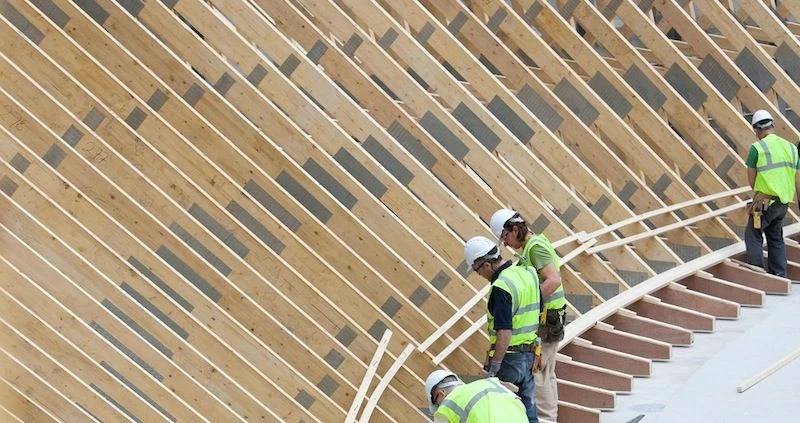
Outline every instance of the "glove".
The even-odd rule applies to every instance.
[[[502,362],[495,361],[491,359],[488,363],[486,370],[488,374],[488,377],[494,377],[499,371],[501,367]]]

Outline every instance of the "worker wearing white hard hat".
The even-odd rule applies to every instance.
[[[483,236],[477,236],[468,240],[464,249],[466,265],[470,269],[489,281],[491,285],[487,306],[487,326],[490,344],[484,369],[490,377],[497,376],[500,380],[514,384],[518,389],[517,393],[526,409],[529,422],[538,422],[534,399],[534,380],[531,369],[534,365],[534,354],[540,349],[537,331],[539,322],[539,299],[538,278],[534,269],[521,266],[513,266],[510,260],[503,262],[497,243]]]
[[[542,342],[541,357],[533,368],[536,388],[535,399],[538,417],[544,420],[557,421],[558,407],[557,379],[555,369],[559,341],[563,340],[566,309],[566,300],[560,274],[560,265],[559,258],[550,241],[544,234],[534,234],[528,227],[527,223],[519,213],[512,209],[504,208],[495,212],[490,219],[490,229],[502,245],[508,246],[519,252],[518,265],[536,268],[540,283],[540,295],[544,299],[540,313],[539,336]]]
[[[775,134],[772,115],[765,110],[758,110],[752,115],[751,124],[758,140],[751,145],[746,161],[748,172],[748,181],[754,192],[748,220],[744,235],[748,261],[752,265],[764,267],[762,243],[765,237],[767,245],[767,272],[785,278],[787,262],[783,234],[783,221],[789,205],[797,193],[797,189],[800,185],[800,165],[797,148],[788,141]]]
[[[425,383],[425,394],[428,399],[429,410],[435,423],[523,423],[528,422],[525,409],[519,398],[496,378],[481,379],[467,384],[463,383],[454,373],[444,370],[436,370],[429,375]]]

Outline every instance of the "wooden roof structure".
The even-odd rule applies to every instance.
[[[669,360],[671,346],[691,344],[693,331],[713,331],[715,318],[737,318],[740,306],[763,306],[765,293],[787,293],[792,284],[739,262],[748,184],[743,160],[754,137],[747,118],[756,108],[770,111],[779,134],[796,142],[800,105],[800,2],[771,0],[160,0],[0,0],[0,363],[0,421],[376,421],[426,421],[423,380],[439,363],[459,373],[479,375],[487,342],[483,326],[486,282],[465,269],[462,242],[475,234],[490,235],[486,222],[497,208],[513,207],[555,242],[566,263],[562,271],[572,322],[558,364],[562,421],[598,422],[600,410],[613,408],[614,394],[632,390],[631,379],[648,375],[652,360]],[[789,212],[787,234],[797,233],[797,214]],[[800,249],[790,240],[790,260],[800,263]],[[800,280],[800,265],[790,264],[790,278]]]

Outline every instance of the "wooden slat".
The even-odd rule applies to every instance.
[[[15,389],[11,383],[4,377],[0,377],[0,388],[3,392],[3,411],[9,414],[9,421],[30,422],[59,422],[56,418],[46,413],[35,403]],[[22,373],[18,378],[30,377],[29,375]],[[13,370],[9,365],[9,371]],[[11,377],[11,372],[8,376]]]
[[[579,405],[570,403],[563,401],[559,401],[558,406],[558,412],[559,420],[566,423],[600,423],[600,411],[588,407],[584,407]]]
[[[629,309],[644,317],[685,328],[693,331],[706,332],[713,332],[715,320],[711,315],[680,307],[656,300],[651,297],[646,297],[626,307]]]
[[[592,342],[592,344],[630,354],[655,361],[668,361],[671,357],[671,345],[667,343],[649,338],[617,330],[610,326],[599,322],[596,326],[582,334],[582,338]]]
[[[688,276],[678,282],[692,290],[736,302],[743,306],[760,307],[764,305],[765,295],[764,291],[732,283],[722,279],[716,278],[708,272],[698,272],[697,274]]]
[[[611,391],[623,393],[627,393],[632,391],[633,377],[623,373],[569,359],[570,360],[559,358],[556,363],[556,373],[559,379],[571,381],[585,385],[593,386]]]
[[[740,313],[739,304],[734,302],[699,293],[686,289],[687,288],[677,283],[673,283],[652,294],[655,297],[660,299],[665,302],[684,308],[701,312],[714,316],[715,318],[730,319],[737,319]]]
[[[722,279],[741,285],[761,290],[769,294],[787,295],[791,290],[791,281],[771,275],[751,270],[741,266],[737,266],[729,262],[717,264],[705,270],[716,277]]]
[[[617,371],[637,377],[648,377],[651,373],[651,361],[625,353],[602,347],[592,345],[586,341],[580,342],[572,343],[561,348],[560,352],[570,357],[574,360]]]
[[[558,395],[559,401],[563,401],[601,410],[611,410],[615,408],[615,395],[613,392],[590,386],[564,380],[558,380]]]
[[[636,315],[625,310],[621,310],[603,321],[615,327],[615,329],[658,340],[668,343],[674,346],[687,346],[693,343],[693,336],[692,332],[681,327]]]

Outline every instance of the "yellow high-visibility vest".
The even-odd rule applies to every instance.
[[[753,144],[759,155],[756,164],[757,173],[754,187],[754,191],[778,197],[781,203],[786,204],[791,202],[795,194],[795,178],[798,155],[797,148],[786,140],[774,134],[770,134]]]
[[[444,417],[451,423],[527,423],[528,421],[525,408],[521,401],[512,393],[501,385],[497,378],[487,378],[454,388],[448,395],[433,415]]]
[[[499,288],[509,293],[512,299],[512,332],[509,346],[513,346],[532,343],[536,341],[539,322],[539,301],[538,278],[534,269],[520,266],[509,266],[501,272],[497,279],[492,283],[493,287]],[[494,317],[487,306],[487,323],[490,342],[493,346],[496,341],[496,332],[494,328]],[[490,351],[490,356],[493,356],[493,351]]]
[[[532,258],[532,252],[535,247],[545,249],[550,255],[557,270],[560,270],[560,263],[559,258],[550,241],[544,234],[538,234],[530,238],[524,246],[518,265],[526,266],[535,268]],[[565,294],[562,283],[550,296],[544,299],[546,308],[551,310],[563,308],[566,304]]]

